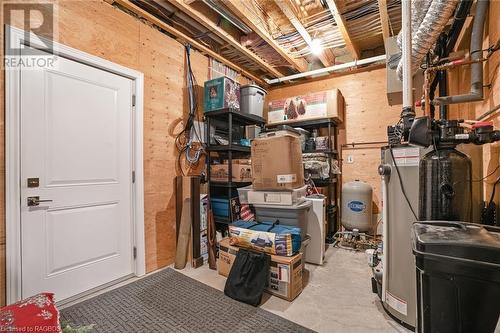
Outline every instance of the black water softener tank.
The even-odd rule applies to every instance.
[[[471,198],[472,194],[471,173],[471,161],[469,157],[450,146],[442,146],[426,154],[420,162],[420,185],[419,220],[437,220],[460,221],[471,222]]]

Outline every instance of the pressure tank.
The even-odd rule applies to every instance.
[[[448,147],[430,151],[423,157],[420,163],[420,189],[419,212],[419,219],[423,221],[430,220],[439,220],[471,222],[472,201],[471,200],[472,190],[471,177],[472,171],[471,166],[471,162],[468,156],[452,148]]]
[[[362,232],[372,231],[372,195],[373,191],[371,186],[364,182],[357,180],[353,182],[345,183],[342,188],[342,215],[341,222],[344,227],[349,230],[357,229]]]

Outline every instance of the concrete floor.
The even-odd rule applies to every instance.
[[[326,253],[326,263],[322,266],[305,264],[309,276],[307,284],[303,291],[292,303],[265,293],[261,307],[282,317],[319,332],[349,332],[411,332],[395,322],[385,313],[377,296],[371,292],[371,270],[368,266],[365,253],[330,247]],[[226,278],[209,269],[207,264],[197,269],[189,268],[179,271],[186,275],[217,289],[223,290]]]

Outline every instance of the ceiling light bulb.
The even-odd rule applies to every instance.
[[[317,55],[321,54],[323,47],[322,49],[321,40],[319,39],[315,39],[311,41],[311,46],[310,44],[311,52],[315,55]]]

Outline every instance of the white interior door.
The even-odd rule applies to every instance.
[[[22,298],[41,292],[54,292],[59,301],[133,273],[132,174],[132,97],[133,80],[64,58],[58,58],[58,69],[34,70],[21,70],[21,190]],[[28,197],[37,197],[41,200],[52,200],[33,206],[28,205]],[[38,187],[34,179],[29,186],[29,178],[38,178]]]

